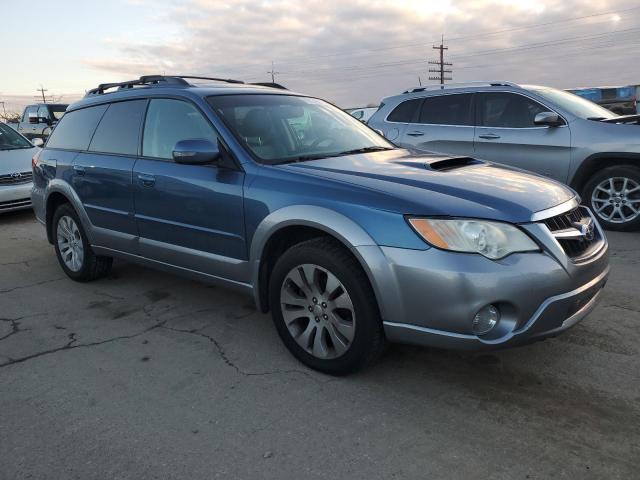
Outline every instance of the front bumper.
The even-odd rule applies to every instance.
[[[579,264],[557,258],[549,251],[513,254],[499,261],[493,261],[479,255],[455,253],[432,248],[421,251],[379,246],[382,258],[375,259],[372,247],[357,247],[358,254],[375,267],[368,272],[376,292],[383,318],[385,334],[390,341],[443,348],[464,349],[481,349],[516,345],[555,335],[573,326],[595,308],[609,273],[608,246],[605,239],[602,246],[590,259]],[[478,336],[472,332],[472,320],[479,309],[490,304],[498,306],[501,313],[500,321],[487,335]]]
[[[31,197],[32,183],[27,183],[14,185],[0,186],[0,213],[25,209],[28,209],[32,207]]]

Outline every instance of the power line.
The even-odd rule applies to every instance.
[[[43,103],[47,103],[46,97],[45,96],[45,92],[49,90],[48,89],[44,89],[42,85],[41,85],[39,89],[37,89],[41,94]]]
[[[428,72],[433,73],[437,73],[440,75],[432,76],[428,76],[429,80],[438,80],[440,84],[444,84],[446,80],[452,80],[452,76],[446,76],[446,74],[452,74],[452,69],[446,69],[447,66],[452,66],[452,63],[444,61],[444,51],[449,49],[444,44],[444,38],[442,34],[441,42],[439,46],[432,46],[433,49],[439,50],[439,61],[429,61],[428,63],[431,65],[437,65],[439,69],[429,69]]]

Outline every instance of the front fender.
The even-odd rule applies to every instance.
[[[307,226],[323,231],[337,239],[354,254],[363,268],[372,285],[381,314],[383,318],[394,318],[388,316],[389,310],[398,307],[400,297],[396,291],[396,284],[393,280],[394,274],[385,258],[383,251],[363,228],[351,219],[335,211],[321,207],[309,205],[297,205],[282,208],[273,212],[263,219],[256,229],[251,243],[250,256],[251,282],[254,288],[254,295],[256,303],[259,309],[263,309],[262,300],[260,294],[261,289],[260,280],[260,267],[263,252],[270,238],[278,231],[289,226]]]

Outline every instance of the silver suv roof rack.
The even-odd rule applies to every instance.
[[[403,94],[413,93],[426,91],[441,90],[457,88],[477,87],[496,86],[507,86],[516,87],[520,86],[512,82],[500,81],[475,81],[477,82],[455,83],[422,86],[409,89],[403,92]]]

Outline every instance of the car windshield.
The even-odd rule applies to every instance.
[[[66,110],[67,106],[65,105],[51,105],[49,108],[52,116],[56,121],[60,120],[64,114]]]
[[[306,97],[276,94],[238,94],[209,97],[207,100],[217,114],[259,162],[269,164],[274,164],[309,160],[351,154],[393,149],[395,147],[380,135],[343,111],[322,100]]]
[[[10,127],[0,122],[0,150],[8,150],[26,148],[32,148],[33,146],[30,142],[23,137]]]
[[[540,95],[549,101],[556,104],[570,113],[580,118],[587,119],[606,119],[615,118],[617,115],[606,109],[586,99],[574,94],[564,91],[546,87],[528,87],[528,89]]]

